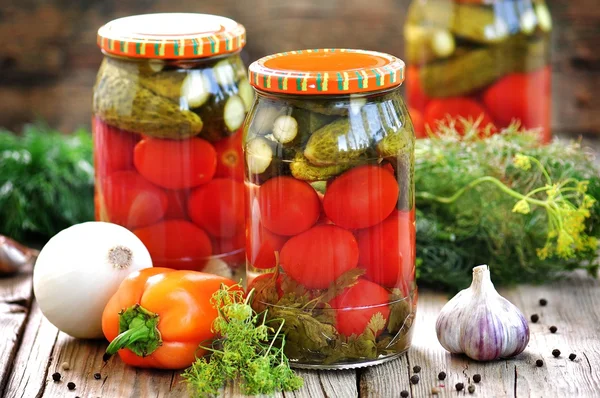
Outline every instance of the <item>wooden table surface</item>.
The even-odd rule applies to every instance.
[[[438,344],[434,326],[437,314],[448,298],[445,294],[426,291],[420,293],[413,345],[408,353],[389,363],[356,371],[298,371],[305,381],[303,390],[282,394],[287,397],[399,397],[402,390],[407,389],[413,397],[430,397],[433,387],[439,388],[439,397],[469,395],[465,390],[458,394],[453,386],[459,382],[469,385],[474,374],[481,373],[482,379],[473,395],[481,397],[600,397],[600,281],[575,273],[558,282],[543,286],[524,286],[500,292],[528,316],[536,312],[541,320],[531,325],[531,340],[525,352],[513,359],[480,364],[461,356],[450,355]],[[185,384],[181,383],[180,372],[139,370],[126,366],[116,356],[103,368],[102,356],[107,342],[76,340],[60,332],[44,318],[32,297],[32,284],[30,274],[0,280],[0,396],[7,397],[174,397],[187,396]],[[409,379],[416,364],[422,368],[418,385],[410,385]],[[224,397],[240,396],[235,386],[228,386],[223,392]],[[52,374],[57,371],[63,375],[62,382],[52,382]],[[444,382],[437,381],[439,371],[445,371],[448,376]],[[550,352],[557,347],[562,355],[555,359]],[[68,391],[67,384],[70,380],[76,384],[75,391]],[[542,308],[537,301],[545,297],[549,304]],[[534,364],[538,358],[545,362],[540,369]],[[557,326],[558,330],[554,335],[548,330],[551,325]],[[570,352],[578,356],[573,362],[568,359]],[[100,381],[93,378],[96,371],[102,374]],[[69,364],[69,370],[61,369],[64,362]]]

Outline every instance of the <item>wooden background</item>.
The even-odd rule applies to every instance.
[[[102,56],[95,43],[96,31],[104,23],[115,18],[138,13],[161,12],[200,12],[218,14],[233,18],[247,26],[248,44],[243,54],[246,64],[268,53],[304,48],[325,47],[347,47],[373,49],[403,56],[403,25],[409,0],[117,0],[72,1],[65,0],[0,0],[0,36],[3,40],[0,46],[0,126],[19,130],[22,124],[37,118],[48,120],[51,126],[67,131],[90,124],[91,92],[97,69]],[[553,83],[554,95],[552,127],[556,133],[577,134],[600,134],[600,55],[597,44],[600,37],[600,8],[597,0],[548,0],[554,19]]]

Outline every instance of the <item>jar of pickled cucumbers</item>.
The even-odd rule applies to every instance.
[[[105,56],[98,73],[93,96],[93,129],[95,148],[96,187],[95,200],[97,220],[119,224],[133,231],[147,247],[155,265],[178,269],[202,270],[229,276],[244,265],[245,226],[244,172],[241,129],[246,114],[254,100],[254,92],[249,83],[239,53],[245,43],[245,28],[235,21],[219,16],[199,14],[149,14],[116,19],[98,30],[98,43]]]
[[[413,179],[414,135],[412,123],[399,91],[404,75],[404,62],[390,55],[360,50],[319,49],[287,52],[264,57],[250,66],[250,82],[258,94],[244,127],[244,152],[246,168],[247,216],[247,270],[248,288],[254,296],[253,305],[276,325],[281,325],[286,337],[285,351],[294,366],[313,368],[350,368],[379,363],[393,358],[409,348],[416,306],[414,183]]]
[[[408,102],[418,137],[425,136],[428,127],[435,131],[440,121],[447,123],[449,119],[463,118],[478,121],[481,128],[493,133],[518,121],[525,128],[536,129],[542,142],[550,141],[551,90],[550,39],[552,21],[548,8],[543,0],[414,0],[410,6],[405,27],[405,44],[407,63]],[[460,133],[465,126],[459,122],[457,126]]]

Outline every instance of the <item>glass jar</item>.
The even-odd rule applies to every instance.
[[[245,209],[241,126],[254,98],[239,52],[245,44],[245,28],[235,21],[218,16],[198,14],[150,14],[117,19],[98,29],[98,43],[105,55],[97,77],[93,100],[93,128],[95,148],[96,190],[96,219],[121,225],[133,231],[147,247],[155,265],[177,269],[203,270],[231,277],[235,269],[243,271],[245,238],[244,215]]]
[[[264,57],[250,66],[250,81],[258,94],[245,124],[244,146],[247,196],[247,270],[248,288],[254,296],[253,305],[276,325],[281,325],[286,337],[285,351],[293,366],[313,368],[350,368],[379,363],[393,358],[409,348],[416,307],[414,183],[413,179],[414,135],[411,121],[398,89],[404,77],[404,63],[391,55],[357,50],[321,49],[288,52]]]
[[[538,129],[542,143],[550,141],[551,91],[550,40],[552,20],[544,0],[412,0],[405,27],[405,44],[407,60],[408,101],[418,137],[425,136],[426,127],[435,128],[440,120],[459,117],[475,120],[480,119],[480,127],[492,123],[497,127],[490,129],[492,133],[518,120],[524,128]]]

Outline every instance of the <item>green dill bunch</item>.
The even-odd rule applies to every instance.
[[[598,269],[597,251],[600,234],[600,174],[593,161],[593,157],[576,142],[568,143],[556,140],[548,145],[539,145],[535,132],[522,130],[515,124],[494,135],[482,139],[477,124],[464,120],[455,120],[441,124],[435,136],[416,142],[415,178],[417,205],[417,239],[418,271],[420,283],[457,290],[469,285],[472,266],[489,263],[496,284],[545,283],[565,271],[584,268],[595,277]],[[464,127],[465,134],[462,138],[456,129],[457,122]]]
[[[26,126],[22,134],[18,136],[6,130],[0,130],[0,233],[21,241],[45,241],[63,229],[75,224],[93,219],[94,215],[93,189],[94,175],[92,156],[92,139],[89,132],[80,130],[71,135],[63,135],[40,123]]]

